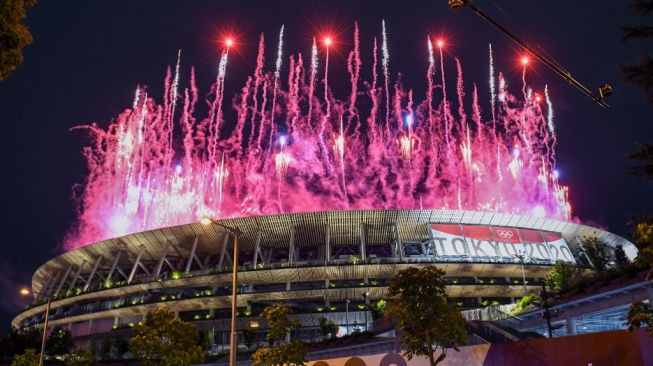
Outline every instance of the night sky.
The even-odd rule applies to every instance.
[[[475,80],[481,88],[487,118],[488,42],[494,44],[496,68],[505,72],[510,91],[517,94],[521,86],[519,59],[522,53],[508,39],[469,10],[450,12],[446,0],[306,1],[149,1],[42,1],[29,12],[27,22],[36,41],[25,50],[25,62],[7,81],[0,83],[0,154],[3,158],[0,173],[2,252],[0,260],[0,333],[7,331],[11,317],[27,302],[18,298],[17,287],[31,283],[31,274],[41,264],[60,252],[60,242],[76,216],[71,198],[73,185],[82,181],[85,172],[81,149],[88,141],[82,132],[68,130],[75,125],[96,122],[103,126],[124,109],[130,107],[137,84],[148,85],[150,95],[160,101],[166,67],[175,62],[178,49],[182,49],[182,74],[187,77],[190,66],[195,66],[202,96],[216,76],[221,37],[231,33],[237,38],[236,55],[230,60],[225,91],[229,97],[235,95],[255,66],[257,40],[261,31],[266,34],[268,71],[273,66],[278,30],[283,23],[286,27],[286,58],[291,52],[309,55],[311,38],[332,30],[340,53],[331,57],[330,77],[336,97],[347,96],[346,56],[353,44],[353,23],[359,20],[363,58],[363,79],[370,79],[372,38],[380,34],[382,18],[386,20],[389,38],[390,64],[392,74],[403,73],[405,85],[415,89],[419,99],[423,95],[427,62],[426,35],[443,35],[447,40],[448,76],[456,77],[451,55],[461,57],[468,89]],[[625,168],[632,164],[625,157],[637,141],[653,143],[652,112],[643,93],[624,81],[618,66],[632,62],[650,43],[621,43],[619,27],[644,21],[627,7],[625,1],[563,0],[547,1],[479,0],[475,3],[531,44],[539,45],[592,90],[606,82],[615,88],[610,110],[603,109],[540,64],[533,64],[528,81],[536,90],[548,83],[554,105],[558,138],[558,164],[561,182],[569,187],[575,215],[584,222],[605,227],[621,235],[628,235],[627,222],[632,215],[653,212],[652,183],[626,175]]]

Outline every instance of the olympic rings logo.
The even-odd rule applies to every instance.
[[[512,239],[513,235],[513,234],[512,230],[497,229],[495,231],[498,236],[503,239]]]

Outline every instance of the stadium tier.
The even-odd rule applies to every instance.
[[[238,326],[242,328],[258,322],[257,314],[266,306],[278,301],[285,301],[293,307],[308,338],[318,330],[318,319],[325,316],[335,321],[347,332],[354,328],[365,329],[371,325],[375,304],[384,297],[390,279],[395,272],[409,266],[434,265],[446,271],[449,295],[464,308],[473,308],[485,301],[506,303],[540,288],[544,277],[557,260],[582,267],[591,267],[580,246],[580,238],[593,235],[610,247],[622,245],[630,257],[635,256],[636,248],[624,238],[600,229],[576,223],[502,213],[437,210],[376,210],[317,212],[235,218],[214,221],[207,225],[195,223],[135,233],[94,243],[62,254],[42,265],[33,275],[32,288],[36,295],[35,302],[15,317],[12,323],[15,327],[42,326],[47,300],[51,298],[50,325],[68,328],[77,339],[131,327],[142,321],[148,310],[164,303],[184,320],[196,322],[200,329],[229,330],[234,236],[231,232],[238,231]]]

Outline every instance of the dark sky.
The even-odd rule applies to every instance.
[[[487,43],[494,43],[496,68],[505,71],[513,92],[519,92],[518,50],[505,37],[467,9],[456,13],[449,11],[446,0],[304,1],[82,1],[65,1],[42,1],[30,11],[27,22],[36,41],[25,50],[25,63],[0,88],[0,156],[4,157],[0,171],[0,200],[3,249],[0,258],[0,329],[3,333],[21,303],[16,294],[18,284],[29,284],[34,269],[59,252],[59,243],[76,215],[70,198],[72,186],[82,180],[85,165],[80,152],[86,141],[81,132],[68,132],[73,125],[96,122],[104,126],[123,109],[130,107],[136,84],[149,85],[150,95],[160,98],[166,65],[174,63],[178,49],[182,49],[183,69],[196,65],[200,89],[205,93],[217,70],[220,35],[233,31],[238,37],[238,54],[230,60],[226,90],[235,94],[254,67],[259,33],[264,31],[268,45],[267,65],[273,65],[278,28],[286,24],[286,52],[309,52],[311,38],[325,28],[336,31],[341,55],[332,57],[331,81],[346,77],[345,57],[352,44],[353,22],[359,20],[365,75],[369,79],[372,38],[380,32],[381,18],[387,21],[392,73],[403,72],[407,86],[424,91],[426,63],[425,39],[428,33],[446,35],[448,55],[461,57],[468,87],[474,81],[487,86]],[[634,60],[640,50],[650,49],[650,44],[620,42],[619,26],[643,22],[623,1],[565,0],[540,1],[530,0],[479,0],[475,3],[532,44],[539,45],[592,89],[606,81],[615,87],[611,110],[604,110],[540,64],[534,65],[528,81],[538,89],[549,83],[555,110],[558,135],[558,163],[562,182],[569,186],[575,214],[583,221],[603,226],[621,235],[628,235],[626,224],[632,214],[652,213],[651,184],[625,174],[629,162],[624,156],[639,141],[653,142],[652,110],[641,92],[624,82],[618,66]],[[346,92],[338,84],[335,80],[336,96],[344,97]]]

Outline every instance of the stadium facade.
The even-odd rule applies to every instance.
[[[292,305],[303,326],[301,335],[310,338],[318,334],[318,319],[327,316],[347,331],[371,327],[374,305],[384,297],[390,279],[395,272],[410,266],[434,265],[446,271],[449,294],[464,308],[473,308],[485,301],[505,303],[538,288],[556,260],[587,268],[591,265],[580,247],[580,238],[594,235],[611,248],[621,244],[631,258],[636,254],[636,248],[624,238],[600,229],[576,223],[517,215],[485,212],[434,210],[374,210],[301,213],[226,219],[207,225],[194,223],[136,233],[99,242],[67,252],[43,264],[33,275],[32,286],[36,301],[13,319],[12,325],[18,328],[43,325],[47,299],[52,299],[49,325],[68,328],[76,339],[81,340],[132,327],[142,321],[147,311],[163,303],[186,321],[196,322],[201,329],[211,330],[216,344],[227,344],[230,321],[233,237],[223,226],[240,229],[238,240],[238,329],[259,325],[257,315],[266,305],[283,300]]]

